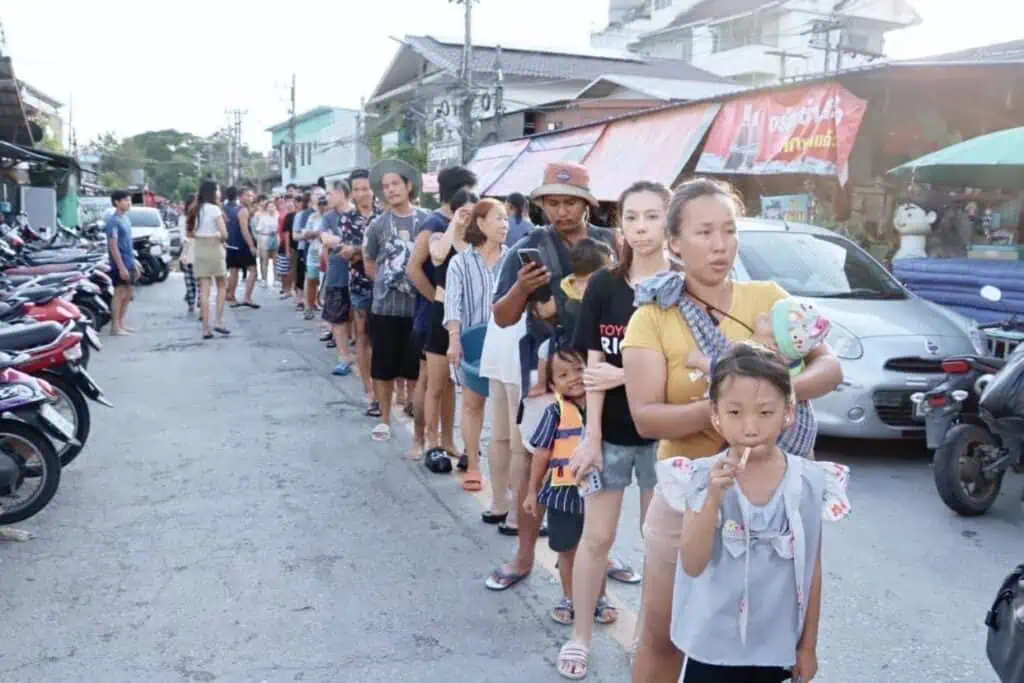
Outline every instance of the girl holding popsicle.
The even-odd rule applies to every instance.
[[[681,572],[677,572],[671,634],[674,644],[687,655],[683,683],[774,683],[789,680],[809,683],[817,672],[816,652],[821,604],[821,549],[822,519],[841,520],[851,510],[845,493],[849,468],[835,463],[814,461],[782,451],[777,443],[780,435],[796,418],[791,376],[787,362],[769,349],[742,342],[729,349],[711,368],[710,399],[713,425],[729,446],[717,456],[695,460],[678,457],[659,462],[658,481],[670,506],[683,513]]]

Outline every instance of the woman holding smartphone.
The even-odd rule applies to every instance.
[[[572,638],[563,646],[558,659],[558,671],[567,678],[578,679],[586,675],[594,621],[611,624],[618,616],[601,592],[620,517],[624,492],[635,476],[640,490],[641,526],[655,489],[656,442],[640,437],[631,415],[625,391],[625,377],[622,367],[621,344],[634,309],[634,285],[670,268],[664,254],[666,212],[672,193],[661,184],[640,181],[627,188],[620,197],[619,208],[623,240],[619,264],[594,274],[587,285],[575,330],[574,346],[587,352],[587,367],[584,373],[587,419],[584,439],[570,462],[586,498],[583,534],[576,553],[572,584],[572,606],[579,617],[574,621]],[[596,615],[592,620],[581,615]]]

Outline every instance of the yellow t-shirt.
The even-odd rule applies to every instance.
[[[686,367],[690,353],[698,349],[695,340],[678,307],[663,309],[653,303],[638,308],[631,317],[623,343],[623,349],[632,347],[656,350],[665,356],[667,376],[666,399],[668,404],[681,404],[704,399],[708,388],[707,378],[701,373]],[[734,282],[732,310],[728,314],[753,329],[757,315],[769,313],[775,302],[790,296],[774,282]],[[709,457],[721,451],[724,445],[722,438],[713,428],[707,429],[682,439],[661,440],[658,450],[658,460],[680,456],[691,458]],[[751,338],[752,332],[730,318],[721,318],[720,329],[729,340],[746,340]]]

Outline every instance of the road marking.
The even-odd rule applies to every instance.
[[[632,653],[637,624],[637,614],[627,606],[626,601],[610,588],[606,588],[607,596],[618,612],[617,622],[607,626],[595,625],[617,642],[627,654]],[[560,575],[556,564],[559,556],[545,543],[538,541],[535,552],[535,564],[542,566],[555,580],[560,587]],[[488,481],[481,473],[483,487],[479,492],[467,492],[479,505],[482,511],[487,509],[489,505]],[[414,435],[414,423],[400,412],[397,418],[412,438]]]

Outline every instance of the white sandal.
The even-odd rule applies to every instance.
[[[371,431],[371,436],[374,441],[382,442],[389,441],[392,435],[391,427],[388,424],[380,423]]]
[[[570,640],[561,647],[559,654],[557,664],[557,670],[562,677],[572,680],[583,680],[587,675],[588,671],[589,649],[577,641]],[[577,665],[578,671],[569,671],[568,665]]]

